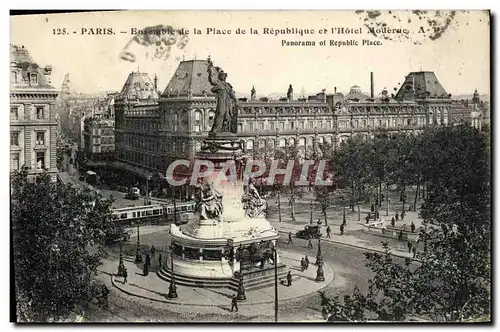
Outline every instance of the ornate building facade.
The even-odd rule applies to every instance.
[[[21,46],[10,45],[10,52],[10,166],[11,172],[20,169],[24,164],[29,170],[29,174],[33,176],[46,170],[55,181],[57,172],[56,163],[56,149],[57,123],[55,105],[58,92],[50,83],[50,76],[52,68],[48,66],[41,68],[31,57],[27,49]]]
[[[324,141],[336,146],[350,135],[361,134],[368,137],[378,130],[416,132],[428,125],[448,124],[448,113],[451,101],[432,72],[415,72],[409,74],[398,93],[390,97],[385,89],[375,98],[372,78],[371,95],[363,93],[357,85],[345,96],[339,93],[328,94],[324,91],[308,98],[294,98],[293,87],[289,86],[285,97],[278,100],[257,99],[255,87],[250,93],[250,98],[239,98],[238,135],[244,142],[246,153],[251,155],[255,151],[271,151],[277,147],[296,144],[306,154],[312,152]],[[207,70],[208,62],[204,60],[181,61],[161,96],[156,89],[156,80],[143,73],[131,73],[115,103],[116,121],[116,157],[122,169],[127,169],[143,178],[157,179],[163,177],[169,164],[178,159],[192,159],[200,149],[212,126],[215,114],[216,100],[208,80]]]

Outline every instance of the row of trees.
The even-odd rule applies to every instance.
[[[418,256],[420,263],[407,259],[404,265],[394,261],[385,243],[386,254],[366,253],[367,265],[373,272],[373,278],[369,280],[369,287],[366,293],[358,289],[341,299],[322,296],[322,304],[329,321],[359,321],[370,320],[401,321],[412,315],[420,316],[435,321],[460,321],[490,314],[491,298],[491,261],[490,144],[488,135],[466,125],[450,127],[430,128],[418,136],[406,135],[389,136],[383,133],[376,135],[373,140],[364,140],[354,137],[348,140],[336,151],[331,153],[332,168],[343,187],[349,190],[351,202],[356,202],[369,193],[395,184],[404,190],[410,186],[425,187],[426,197],[420,213],[425,226],[421,231],[420,237],[424,243],[424,250]]]
[[[82,190],[69,186],[63,186],[53,182],[48,174],[41,174],[34,181],[29,179],[27,169],[23,168],[12,176],[11,197],[11,220],[13,240],[14,275],[18,321],[39,322],[64,319],[80,304],[84,304],[97,296],[103,287],[93,282],[93,276],[101,262],[101,258],[104,253],[102,246],[108,233],[113,232],[111,201],[104,199],[94,191]]]

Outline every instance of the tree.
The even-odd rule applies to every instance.
[[[90,155],[87,151],[77,150],[76,152],[75,161],[77,165],[77,167],[81,170],[85,167],[87,163],[90,159]]]
[[[11,218],[12,222],[15,284],[16,297],[18,301],[17,313],[20,321],[40,322],[63,319],[79,304],[91,300],[99,291],[91,281],[100,263],[101,248],[107,229],[112,225],[111,202],[104,199],[94,191],[77,189],[71,186],[65,186],[52,182],[49,175],[45,174],[38,175],[34,181],[28,180],[27,169],[23,167],[21,171],[15,173],[12,178],[12,207]]]
[[[332,191],[332,187],[322,186],[316,186],[314,189],[315,199],[319,204],[324,218],[325,224],[326,227],[328,224],[327,213],[327,209],[331,206],[333,202]]]
[[[428,196],[421,211],[425,226],[420,231],[420,238],[424,243],[424,251],[418,254],[419,263],[408,260],[402,265],[392,259],[386,243],[386,254],[366,253],[367,263],[373,273],[368,292],[362,295],[357,289],[342,302],[338,298],[330,299],[323,296],[324,309],[330,316],[329,320],[363,320],[367,319],[401,321],[411,315],[423,316],[435,321],[462,321],[490,315],[491,309],[491,258],[490,171],[489,138],[475,129],[465,125],[426,130],[414,149],[421,149],[419,164],[422,171],[422,180],[428,184]],[[364,308],[360,312],[352,308]]]

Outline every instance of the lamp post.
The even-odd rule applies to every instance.
[[[166,296],[169,298],[177,298],[178,296],[177,292],[176,291],[175,278],[174,273],[173,254],[173,245],[172,245],[169,247],[170,251],[170,259],[171,273],[171,277],[168,295]]]
[[[140,263],[143,261],[142,256],[142,254],[140,248],[140,236],[139,223],[137,226],[137,243],[136,254],[135,263]]]
[[[151,177],[147,177],[146,180],[146,194],[144,200],[144,204],[147,205],[148,205],[149,199],[149,190],[148,185],[150,178]]]
[[[277,193],[278,197],[277,195],[278,211],[279,222],[281,223],[282,218],[281,217],[281,207],[280,196],[280,192],[278,189]]]
[[[310,225],[314,224],[313,223],[313,201],[311,201],[310,204]]]
[[[177,217],[176,200],[176,191],[174,186],[173,204],[173,208],[174,212],[173,210],[174,218],[174,224],[177,225]]]
[[[246,300],[246,296],[244,287],[243,282],[243,273],[240,269],[239,278],[239,282],[238,291],[236,299],[239,301],[244,301]]]
[[[122,241],[120,241],[119,246],[120,251],[119,262],[117,276],[122,277],[124,276],[124,271],[125,269],[123,259],[122,245]]]
[[[274,259],[274,263],[275,283],[275,301],[274,305],[275,313],[275,322],[278,322],[278,276],[277,263],[278,265],[277,258],[277,241],[275,241],[275,243],[273,247]]]
[[[323,264],[324,264],[322,255],[321,250],[321,238],[322,237],[318,238],[318,250],[316,258],[317,272],[316,278],[315,280],[316,282],[320,282],[325,281],[324,273],[323,268]]]

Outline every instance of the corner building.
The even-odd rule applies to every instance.
[[[46,170],[55,182],[57,173],[56,162],[56,147],[57,123],[55,106],[58,92],[50,83],[51,65],[41,68],[32,58],[27,49],[22,46],[10,45],[10,172],[20,170],[24,164],[29,170],[29,176],[32,177]]]

